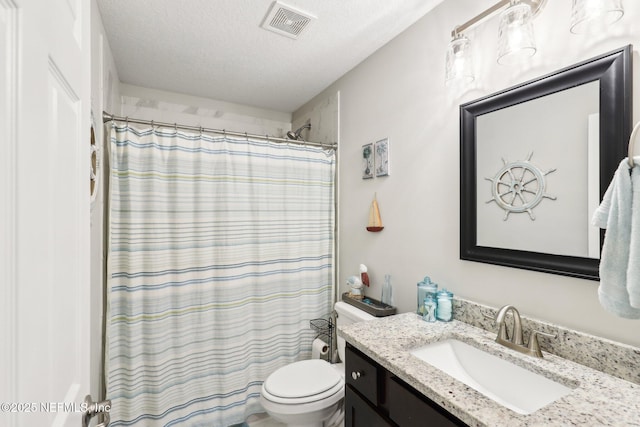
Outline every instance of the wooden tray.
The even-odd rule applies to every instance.
[[[347,303],[376,317],[383,317],[392,315],[396,313],[396,307],[388,305],[383,303],[378,300],[365,296],[360,300],[354,299],[350,297],[348,292],[342,293],[342,301]]]

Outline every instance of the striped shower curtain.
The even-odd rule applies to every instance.
[[[111,426],[226,426],[241,422],[249,415],[261,411],[259,399],[261,383],[275,369],[293,361],[309,358],[313,333],[309,327],[309,319],[329,316],[334,263],[334,153],[314,147],[186,133],[172,129],[139,129],[113,123],[110,139],[111,158],[108,275],[107,353],[106,357],[107,397],[112,399]]]

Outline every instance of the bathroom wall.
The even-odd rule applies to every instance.
[[[96,1],[92,0],[91,5],[91,47],[92,51],[91,70],[92,77],[91,102],[96,143],[99,147],[99,157],[100,171],[98,181],[98,190],[95,201],[91,206],[91,229],[90,233],[91,247],[91,358],[91,394],[95,400],[102,396],[100,391],[103,386],[102,381],[102,352],[103,300],[103,285],[105,273],[105,240],[104,236],[105,218],[104,212],[106,199],[106,173],[107,155],[104,143],[104,128],[102,124],[102,111],[119,112],[120,107],[119,80],[117,72]]]
[[[305,140],[324,143],[328,144],[338,142],[339,136],[339,122],[340,114],[339,110],[340,96],[339,92],[328,92],[323,99],[316,98],[316,102],[306,112],[297,114],[291,126],[294,131],[307,123],[311,123],[311,129],[303,131],[302,135]]]
[[[333,93],[340,92],[339,143],[339,285],[342,292],[347,291],[346,278],[357,273],[359,263],[368,264],[373,284],[367,293],[379,299],[384,273],[392,276],[395,303],[401,312],[414,311],[416,283],[426,275],[460,296],[495,307],[510,303],[529,316],[640,347],[639,322],[617,318],[601,309],[597,296],[598,282],[467,261],[459,260],[459,104],[469,101],[629,44],[640,46],[640,3],[625,2],[625,17],[605,33],[592,36],[571,34],[569,30],[570,0],[550,1],[534,22],[539,52],[525,66],[507,67],[495,64],[498,18],[492,18],[469,34],[474,41],[477,80],[467,89],[449,89],[444,86],[444,57],[452,29],[493,4],[494,0],[447,0],[293,114],[293,122],[298,123]],[[391,176],[361,180],[361,146],[385,137],[390,139]],[[385,228],[380,234],[365,231],[369,206],[376,191]],[[637,88],[633,93],[634,121],[640,120],[640,96]],[[634,51],[634,87],[640,88],[638,52]]]
[[[291,114],[211,99],[146,88],[121,83],[121,115],[160,122],[173,123],[242,132],[280,137],[284,137],[287,131],[291,129]]]

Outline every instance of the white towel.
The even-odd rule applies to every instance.
[[[628,159],[624,158],[620,164],[609,187],[606,192],[602,202],[594,214],[592,221],[594,225],[606,229],[600,264],[600,285],[598,291],[600,303],[607,310],[621,317],[633,319],[640,319],[640,263],[637,259],[640,253],[640,188],[639,165],[633,168],[636,191],[633,191],[632,181],[629,171]],[[634,158],[636,166],[640,163],[640,158]],[[634,304],[632,305],[630,297],[633,293]],[[633,252],[634,259],[630,263],[630,256]]]
[[[635,308],[640,309],[640,158],[634,156],[634,165],[631,176],[632,194],[631,235],[630,239],[629,264],[627,271],[627,290],[629,294],[630,305]]]

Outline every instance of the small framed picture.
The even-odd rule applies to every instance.
[[[375,142],[375,172],[376,176],[386,176],[390,175],[389,152],[389,140],[390,139],[386,138]]]
[[[374,177],[374,154],[373,143],[369,143],[362,146],[362,179],[370,179]]]

